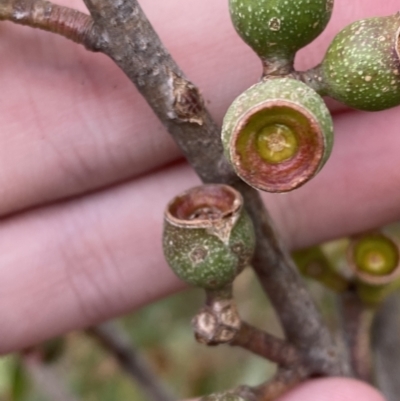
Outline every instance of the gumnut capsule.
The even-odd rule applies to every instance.
[[[400,13],[391,16],[371,18],[354,22],[342,30],[333,40],[320,67],[321,74],[325,87],[324,93],[337,100],[353,108],[369,111],[376,111],[386,109],[400,104],[400,75],[399,42]]]
[[[239,177],[255,188],[269,192],[285,192],[290,191],[302,185],[314,176],[323,166],[330,155],[333,143],[333,126],[330,114],[323,100],[317,93],[302,82],[289,78],[277,78],[262,81],[254,85],[236,98],[228,110],[224,118],[222,130],[222,140],[226,157],[230,161]]]
[[[358,236],[353,238],[349,246],[347,256],[350,267],[356,279],[356,288],[359,298],[368,306],[374,307],[379,305],[399,286],[400,268],[400,259],[398,244],[382,232],[373,232]]]
[[[210,184],[193,188],[176,197],[169,203],[165,212],[163,240],[164,254],[168,263],[177,276],[189,284],[207,289],[219,289],[232,283],[234,279],[250,262],[255,244],[255,237],[251,220],[244,209],[242,196],[234,189],[226,185]]]
[[[382,285],[390,283],[400,276],[399,251],[398,245],[390,238],[386,235],[380,232],[372,232],[355,237],[351,242],[347,254],[349,265],[357,279],[365,283],[373,285]]]
[[[237,32],[246,43],[258,54],[262,60],[293,60],[296,52],[316,38],[325,28],[331,16],[333,7],[333,0],[230,0],[229,5],[232,22]]]
[[[347,290],[349,286],[348,281],[338,273],[328,257],[327,257],[319,245],[313,247],[297,251],[291,254],[295,262],[299,271],[305,276],[318,281],[322,284],[336,292],[342,292]]]

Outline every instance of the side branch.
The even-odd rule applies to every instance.
[[[362,301],[358,298],[357,294],[351,291],[348,291],[340,296],[342,322],[344,339],[348,346],[350,361],[355,376],[361,380],[372,383],[372,367],[371,344],[371,330],[374,314],[374,310],[365,306]]]
[[[229,344],[232,346],[238,346],[278,364],[280,366],[288,369],[301,363],[301,357],[295,348],[285,341],[262,331],[254,327],[247,323],[242,321],[240,329],[233,340]]]
[[[0,6],[0,20],[7,20],[19,24],[41,29],[55,33],[65,37],[77,43],[85,46],[88,50],[95,51],[98,49],[98,41],[93,22],[90,16],[76,10],[54,4],[48,1],[40,0],[4,0]]]
[[[275,400],[290,390],[303,381],[308,377],[308,373],[301,368],[297,367],[293,367],[290,369],[279,369],[272,379],[256,387],[243,386],[236,389],[235,393],[241,396],[246,400],[253,401],[273,401]]]
[[[106,323],[101,325],[93,327],[87,330],[87,333],[93,337],[107,350],[114,356],[119,364],[129,376],[130,376],[139,384],[143,391],[147,396],[149,400],[156,401],[173,401],[173,399],[163,386],[159,379],[151,370],[145,361],[132,345],[129,339],[117,326],[112,323]]]
[[[25,355],[21,355],[21,361],[23,364],[38,391],[39,391],[50,400],[57,401],[78,401],[78,399],[69,393],[67,386],[54,368],[44,364],[40,359],[40,357],[33,352]]]
[[[385,396],[388,401],[397,401],[400,393],[400,383],[399,379],[400,365],[400,293],[396,292],[389,297],[383,304],[377,312],[373,325],[372,336],[372,345],[374,353],[374,374],[378,386]]]

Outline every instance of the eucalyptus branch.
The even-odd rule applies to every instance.
[[[301,356],[297,350],[291,345],[285,341],[261,330],[247,323],[242,321],[240,329],[234,338],[229,344],[232,346],[238,346],[278,364],[281,367],[289,369],[294,366],[300,364]]]
[[[350,360],[355,376],[360,379],[372,383],[372,366],[371,343],[371,328],[374,315],[374,309],[369,308],[363,303],[355,292],[349,291],[344,293],[340,296],[341,306],[342,326],[343,332],[349,353]]]
[[[278,237],[259,194],[239,180],[223,157],[222,145],[220,139],[220,130],[207,111],[199,90],[187,79],[171,57],[150,24],[136,0],[84,0],[104,39],[99,50],[111,57],[136,86],[175,140],[189,162],[204,182],[219,182],[230,184],[240,191],[245,199],[245,203],[254,223],[258,243],[254,260],[254,267],[280,318],[288,340],[306,352],[313,347],[312,357],[309,362],[315,373],[330,375],[346,374],[347,368],[343,364],[331,336],[297,272],[286,248]]]
[[[44,0],[3,0],[0,5],[0,20],[8,20],[18,24],[29,26],[58,34],[77,43],[84,45],[88,50],[96,51],[98,46],[98,38],[91,17],[81,12],[66,7],[60,6]]]
[[[192,325],[198,342],[208,345],[228,344],[232,346],[240,347],[249,351],[272,362],[277,363],[279,367],[288,368],[300,364],[302,355],[298,352],[296,348],[286,341],[278,338],[255,327],[241,320],[233,296],[231,285],[219,290],[206,290],[206,301],[205,305],[192,321]]]
[[[375,368],[375,378],[378,386],[384,394],[388,401],[397,401],[400,393],[400,381],[398,380],[400,368],[400,294],[397,292],[390,296],[381,306],[378,310],[373,323],[372,336],[372,344],[374,356]]]
[[[86,332],[99,341],[100,344],[113,355],[123,370],[137,382],[147,396],[149,400],[158,401],[172,401],[174,400],[163,386],[158,377],[152,371],[146,362],[136,350],[125,333],[112,323],[107,323],[93,327]]]
[[[279,369],[273,378],[265,383],[256,387],[242,386],[235,390],[235,393],[250,401],[273,401],[303,381],[308,376],[308,372],[304,371],[301,367],[294,366],[290,369]]]
[[[273,401],[294,387],[301,382],[307,377],[308,373],[304,371],[301,367],[295,366],[290,369],[279,369],[272,379],[256,387],[246,386],[241,386],[235,389],[226,392],[213,394],[202,397],[199,401]]]

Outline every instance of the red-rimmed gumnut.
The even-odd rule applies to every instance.
[[[325,28],[331,16],[333,7],[333,0],[298,0],[294,1],[280,0],[230,0],[229,3],[231,19],[237,32],[241,37],[260,57],[267,64],[275,65],[270,72],[274,73],[274,69],[280,70],[280,65],[287,65],[290,69],[296,52],[316,38]]]
[[[218,184],[210,184],[193,188],[176,197],[169,203],[165,212],[164,224],[163,243],[164,254],[169,265],[178,276],[189,284],[207,289],[219,289],[233,282],[234,278],[249,264],[254,250],[255,238],[252,223],[244,209],[242,196],[234,189],[226,185]]]
[[[353,238],[348,249],[347,255],[349,266],[358,280],[369,285],[383,285],[391,283],[400,276],[399,249],[398,245],[390,238],[386,235],[380,232],[373,232],[358,236]]]
[[[333,126],[331,116],[322,98],[312,89],[300,81],[288,78],[281,78],[262,81],[252,86],[238,97],[229,108],[224,118],[222,132],[222,140],[226,156],[233,166],[238,176],[250,185],[258,189],[269,192],[285,192],[290,191],[302,185],[314,176],[322,167],[330,155],[333,143]]]
[[[320,68],[324,87],[324,93],[337,100],[353,108],[370,111],[377,111],[400,105],[400,75],[399,42],[400,13],[391,16],[371,18],[354,22],[342,30],[334,39],[328,49]]]

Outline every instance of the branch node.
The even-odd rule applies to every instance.
[[[182,122],[187,122],[200,125],[203,125],[204,121],[204,101],[198,88],[186,79],[180,76],[171,70],[168,70],[169,80],[169,84],[171,89],[172,101],[172,111],[170,115],[172,119],[176,119]]]

